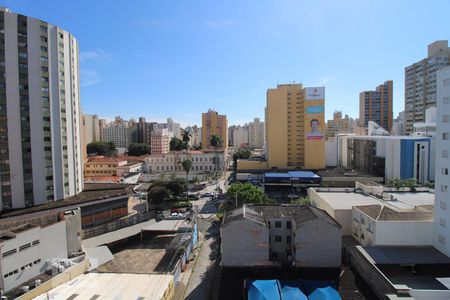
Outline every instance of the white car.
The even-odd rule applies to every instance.
[[[175,212],[173,213],[172,214],[171,212],[170,217],[183,217],[183,214]]]

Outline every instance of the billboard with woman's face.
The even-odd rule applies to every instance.
[[[306,106],[305,113],[305,122],[306,128],[305,126],[306,138],[308,140],[322,140],[324,137],[324,105],[314,105],[312,106]]]
[[[306,87],[304,95],[304,121],[305,143],[305,153],[304,158],[305,162],[304,167],[307,169],[320,169],[325,167],[325,144],[324,140],[325,134],[324,107],[325,108],[325,87]]]

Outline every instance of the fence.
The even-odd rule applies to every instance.
[[[149,213],[136,214],[129,217],[111,222],[106,223],[101,225],[90,228],[84,229],[82,231],[82,239],[86,239],[92,237],[120,229],[137,224],[143,222],[147,221],[154,217],[154,213],[153,212]]]

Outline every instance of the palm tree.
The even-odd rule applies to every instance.
[[[192,160],[188,159],[187,159],[182,162],[182,166],[186,173],[186,178],[187,188],[188,190],[188,175],[192,166]],[[188,192],[189,191],[186,191],[186,197]]]
[[[211,146],[213,146],[215,150],[215,170],[216,174],[215,176],[217,177],[218,161],[218,156],[217,152],[218,148],[222,148],[223,144],[222,138],[218,135],[213,135],[211,138],[210,142]]]
[[[182,139],[185,145],[186,149],[189,149],[190,148],[189,143],[191,138],[191,134],[190,130],[186,129],[182,130]]]

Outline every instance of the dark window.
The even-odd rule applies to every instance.
[[[275,242],[281,242],[282,240],[282,236],[277,236],[279,235],[275,236]]]
[[[286,227],[287,229],[291,229],[291,221],[287,221],[286,223]]]
[[[287,243],[291,243],[291,236],[286,236],[286,241]]]
[[[275,221],[275,228],[281,228],[282,226],[282,225],[281,221]]]

